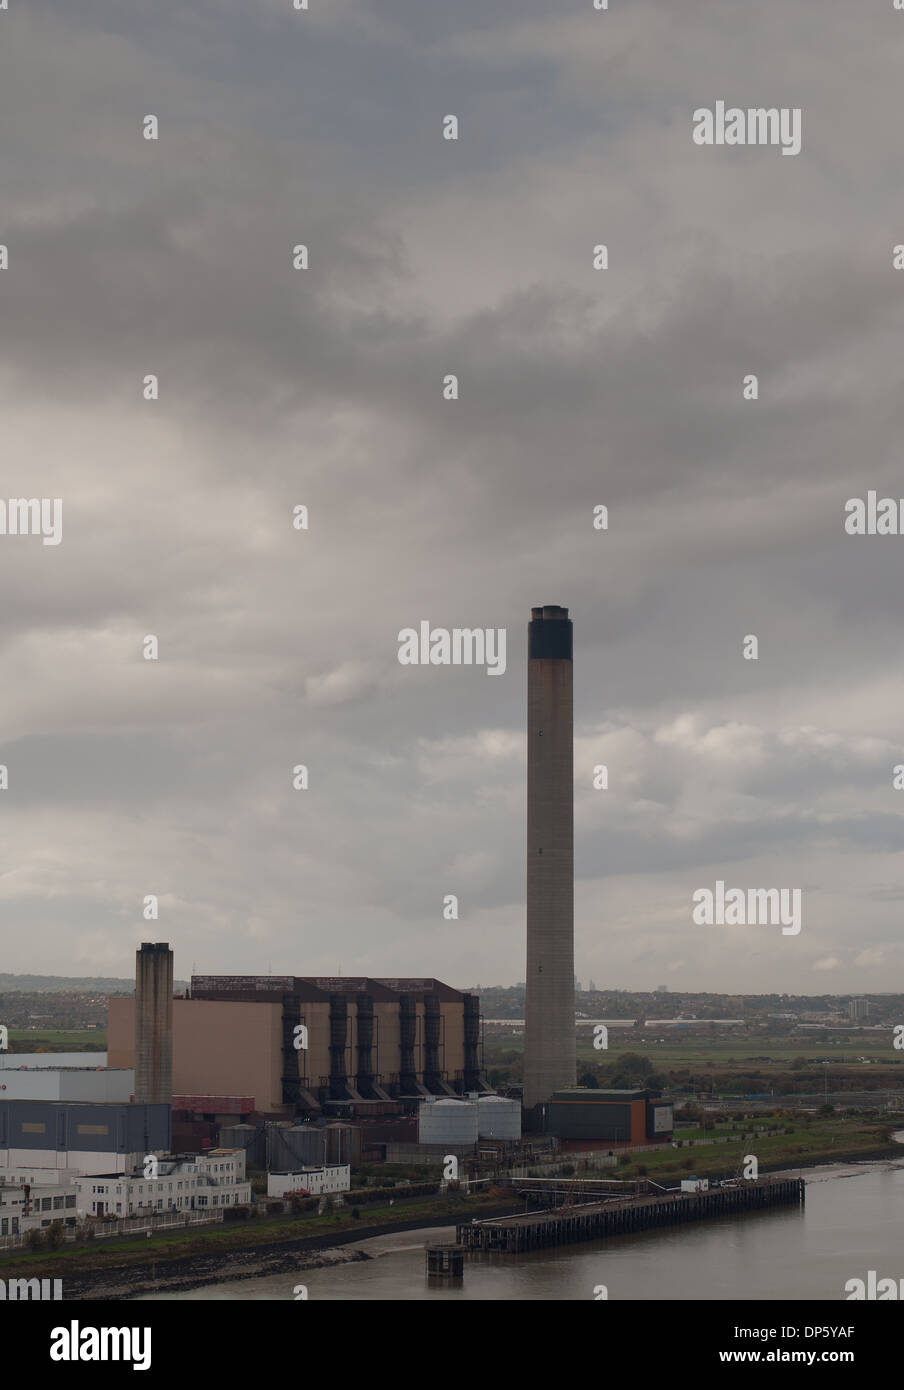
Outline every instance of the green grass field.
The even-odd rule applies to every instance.
[[[590,1039],[578,1037],[577,1052],[579,1064],[591,1071],[611,1064],[627,1053],[648,1058],[657,1071],[733,1066],[745,1069],[780,1065],[785,1068],[798,1058],[823,1058],[834,1067],[841,1065],[860,1068],[865,1074],[870,1068],[856,1059],[866,1057],[885,1067],[904,1067],[904,1052],[894,1050],[891,1028],[886,1037],[870,1035],[833,1042],[830,1037],[720,1038],[709,1039],[704,1037],[685,1038],[667,1037],[663,1041],[642,1039],[613,1029],[609,1034],[609,1047],[605,1050],[595,1050]],[[485,1046],[487,1065],[497,1065],[504,1053],[523,1054],[523,1037],[496,1036],[488,1039]]]
[[[688,1068],[718,1064],[758,1065],[761,1058],[786,1065],[798,1058],[823,1058],[832,1064],[859,1065],[854,1059],[864,1056],[888,1066],[904,1065],[904,1053],[893,1049],[891,1029],[886,1040],[880,1040],[876,1035],[834,1043],[825,1038],[721,1039],[689,1038],[683,1041],[668,1037],[663,1043],[609,1035],[610,1046],[607,1051],[595,1051],[591,1044],[578,1042],[578,1055],[583,1062],[603,1064],[625,1053],[639,1054],[650,1058],[658,1068]]]
[[[100,1030],[26,1030],[10,1029],[8,1040],[10,1052],[14,1054],[24,1045],[33,1050],[37,1048],[51,1052],[57,1052],[97,1050],[102,1051],[106,1050],[106,1033]]]
[[[852,1116],[835,1116],[822,1120],[813,1120],[810,1125],[774,1123],[782,1128],[781,1134],[750,1133],[754,1122],[748,1121],[747,1137],[717,1144],[689,1145],[686,1131],[677,1132],[683,1144],[680,1149],[667,1148],[657,1152],[626,1155],[629,1164],[621,1164],[613,1175],[629,1177],[645,1175],[658,1181],[671,1180],[692,1173],[697,1176],[729,1176],[737,1170],[746,1155],[754,1154],[761,1168],[787,1167],[792,1169],[818,1158],[830,1163],[835,1155],[845,1157],[882,1150],[888,1146],[887,1131],[895,1126],[878,1125]],[[741,1122],[736,1128],[737,1134],[746,1127]]]

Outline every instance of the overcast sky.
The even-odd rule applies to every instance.
[[[163,0],[128,7],[105,0],[12,0],[0,17],[0,239],[10,250],[0,281],[2,495],[63,498],[63,543],[0,535],[0,758],[10,770],[0,801],[2,968],[19,972],[131,975],[140,940],[170,940],[178,978],[197,971],[434,975],[460,987],[524,979],[526,625],[534,604],[565,604],[575,620],[576,973],[599,987],[856,992],[902,987],[903,797],[891,780],[904,755],[903,537],[846,536],[845,502],[871,489],[901,497],[903,275],[891,262],[904,231],[900,114],[904,21],[887,0],[611,0],[608,13],[583,0],[318,0],[299,13],[285,0]],[[507,671],[399,665],[397,632],[426,618],[434,625],[507,629]],[[720,879],[729,886],[803,889],[803,929],[693,925],[692,893]],[[693,111],[715,105],[801,107],[802,150],[694,144]],[[143,921],[144,895],[159,895],[160,921]],[[458,894],[460,920],[443,920],[443,896]],[[459,375],[460,400],[443,400],[445,374]],[[294,765],[309,767],[309,789],[292,790]],[[593,529],[595,505],[609,506],[609,531]],[[292,269],[297,243],[309,246],[309,270]],[[142,659],[146,634],[159,638],[159,661]],[[593,270],[595,244],[608,246],[609,270]],[[295,505],[309,507],[309,530],[292,528]],[[159,401],[142,399],[149,373],[159,375]],[[598,763],[609,767],[609,791],[591,786]],[[443,139],[445,115],[458,115],[459,140]],[[159,140],[142,138],[145,115],[158,116]],[[743,660],[746,635],[759,637],[759,660]],[[749,373],[759,376],[759,401],[742,398]]]

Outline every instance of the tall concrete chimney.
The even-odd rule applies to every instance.
[[[135,1103],[172,1103],[173,1029],[173,953],[167,943],[143,943],[136,953],[135,1046],[134,1054],[135,1076]]]
[[[528,680],[527,947],[523,1103],[526,1110],[548,1099],[554,1090],[576,1085],[576,1062],[574,999],[573,846],[573,656],[572,625],[567,609],[552,605],[533,608],[529,629]]]

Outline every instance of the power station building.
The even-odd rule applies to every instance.
[[[351,1102],[364,1114],[402,1099],[485,1090],[479,1063],[479,997],[454,989],[433,978],[242,976],[193,976],[189,997],[172,1000],[172,1090],[179,1096],[241,1096],[252,1099],[255,1112],[289,1116],[320,1111],[330,1102]],[[135,1066],[136,1006],[132,998],[111,998],[108,1021],[108,1060],[111,1067]]]

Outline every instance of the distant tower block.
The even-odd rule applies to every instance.
[[[135,1053],[135,1103],[172,1103],[173,1035],[173,954],[167,943],[143,943],[136,953]]]
[[[566,608],[547,606],[534,608],[529,626],[528,693],[527,949],[523,1104],[526,1110],[548,1099],[554,1091],[576,1085],[573,892],[574,878],[573,827],[573,662],[572,624]]]

